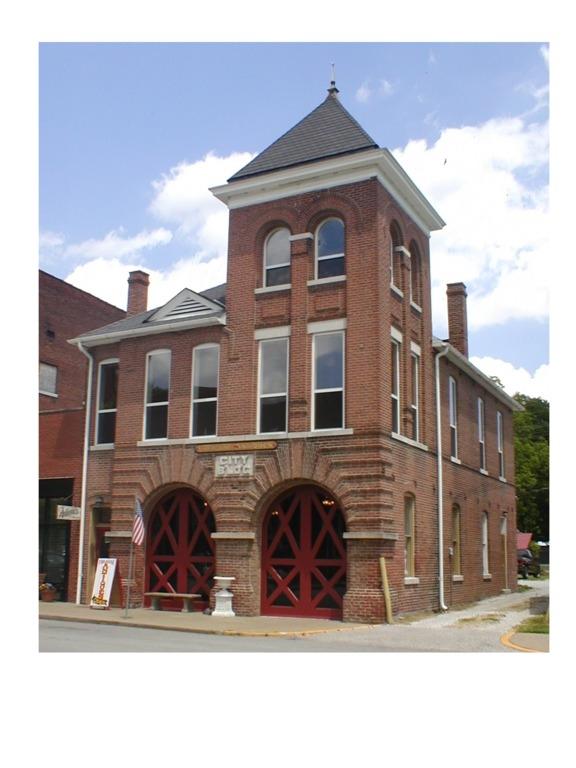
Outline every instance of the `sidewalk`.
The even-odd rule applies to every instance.
[[[78,622],[94,623],[209,634],[245,636],[284,636],[309,635],[329,632],[350,631],[357,629],[366,629],[369,625],[318,619],[266,617],[259,616],[251,617],[217,617],[197,612],[187,613],[172,611],[155,611],[148,608],[130,608],[126,619],[124,609],[114,608],[103,610],[93,609],[88,606],[62,602],[47,603],[39,601],[39,619],[45,619]]]

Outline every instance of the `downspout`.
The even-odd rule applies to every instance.
[[[438,551],[439,573],[439,600],[440,608],[443,612],[448,610],[444,600],[444,567],[443,544],[444,539],[443,520],[443,481],[442,448],[441,407],[440,376],[440,368],[439,364],[440,358],[446,356],[450,348],[446,345],[436,356],[435,361],[436,412],[437,446],[437,481],[438,503]]]
[[[81,510],[79,544],[78,573],[77,579],[76,602],[77,606],[81,604],[83,566],[84,554],[84,546],[86,511],[87,479],[87,471],[89,450],[90,428],[91,395],[92,387],[93,363],[94,361],[92,355],[85,349],[80,341],[77,342],[78,349],[88,358],[88,368],[86,394],[85,421],[83,455],[82,475],[81,494]]]

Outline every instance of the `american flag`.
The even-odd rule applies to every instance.
[[[136,499],[135,512],[133,524],[132,539],[133,543],[138,546],[143,544],[145,532],[143,516],[143,511],[139,499]]]

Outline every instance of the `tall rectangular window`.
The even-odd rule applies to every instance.
[[[478,398],[477,401],[478,440],[479,448],[479,466],[481,470],[486,470],[485,432],[485,407],[483,398]]]
[[[407,495],[404,501],[405,533],[405,577],[415,577],[415,500],[413,496]]]
[[[149,353],[147,357],[146,390],[145,425],[145,439],[159,439],[166,438],[168,433],[168,414],[170,379],[171,352],[167,350],[160,350]]]
[[[499,410],[497,413],[497,445],[499,465],[499,478],[505,478],[504,452],[503,420],[502,414]]]
[[[339,332],[317,334],[313,337],[314,359],[313,369],[314,407],[314,430],[342,428],[344,424],[344,332]]]
[[[396,338],[391,338],[391,362],[390,366],[391,376],[391,397],[392,419],[392,432],[400,435],[400,347],[400,343]]]
[[[449,411],[450,433],[450,454],[452,458],[458,458],[458,445],[457,404],[457,387],[455,379],[453,377],[449,377]]]
[[[286,432],[287,428],[288,359],[288,338],[278,338],[260,341],[259,405],[258,428],[258,433]]]
[[[57,367],[55,366],[40,362],[39,365],[39,392],[42,394],[57,395]]]
[[[193,352],[192,421],[192,436],[209,436],[216,435],[217,419],[218,383],[219,359],[219,347],[214,345],[196,347]]]
[[[483,575],[486,576],[490,575],[489,564],[489,536],[488,513],[484,512],[482,516],[482,563]]]
[[[462,571],[461,554],[461,513],[459,505],[454,505],[452,511],[452,546],[453,552],[452,567],[453,575],[461,575]]]
[[[117,359],[116,360],[104,361],[100,364],[98,382],[98,404],[96,434],[96,444],[113,444],[115,440],[115,435],[117,408],[118,377],[119,367]]]
[[[413,349],[411,353],[411,400],[410,407],[412,415],[412,439],[418,442],[420,438],[419,421],[420,423],[419,412],[419,397],[420,375],[420,355]]]

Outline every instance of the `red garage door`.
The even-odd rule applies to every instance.
[[[263,524],[262,563],[262,615],[299,616],[326,618],[342,618],[342,600],[346,587],[346,555],[343,535],[345,528],[344,517],[335,500],[319,488],[312,486],[302,486],[285,493],[273,502],[265,516]]]
[[[169,493],[155,507],[150,517],[147,530],[146,583],[145,592],[202,593],[203,600],[196,603],[195,607],[202,611],[208,604],[209,592],[214,571],[214,545],[210,535],[215,529],[213,514],[209,506],[200,495],[188,488]],[[171,600],[161,607],[180,610],[179,601]]]

